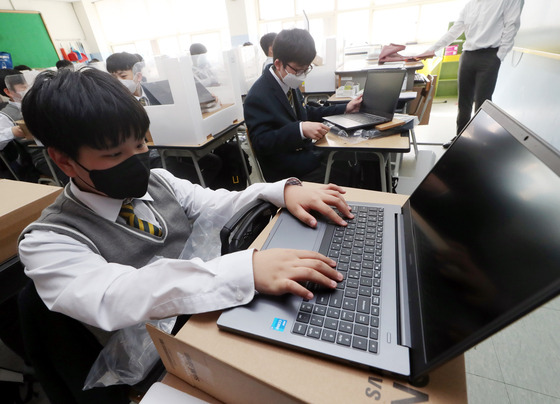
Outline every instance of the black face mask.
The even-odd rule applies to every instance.
[[[149,161],[149,151],[144,153],[136,154],[117,165],[108,169],[102,170],[89,170],[76,161],[82,168],[88,172],[95,189],[114,199],[137,198],[142,197],[147,191],[150,174]]]

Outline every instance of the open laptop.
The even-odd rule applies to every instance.
[[[346,130],[353,130],[361,128],[372,127],[392,120],[401,91],[406,73],[406,69],[373,69],[368,71],[364,89],[362,102],[358,113],[327,116],[322,119]]]
[[[560,153],[493,104],[488,100],[403,206],[368,204],[353,209],[357,217],[346,229],[321,221],[316,230],[309,228],[284,211],[270,233],[264,248],[278,247],[316,250],[334,258],[345,279],[335,291],[317,290],[311,302],[289,295],[278,297],[259,295],[250,304],[223,312],[217,324],[222,329],[285,345],[348,363],[388,372],[419,381],[436,367],[465,351],[560,293]],[[349,230],[359,235],[360,243],[352,245]]]

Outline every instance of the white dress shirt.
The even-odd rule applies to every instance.
[[[444,36],[428,49],[428,51],[436,51],[450,44],[464,32],[466,39],[463,45],[463,50],[471,51],[488,48],[499,48],[497,56],[503,61],[507,53],[512,49],[515,37],[520,26],[520,16],[525,0],[470,0],[460,13],[459,17],[454,24]]]
[[[12,119],[5,114],[0,112],[0,150],[3,150],[6,146],[14,137],[12,130],[15,124]]]
[[[15,122],[7,114],[0,112],[0,150],[3,150],[6,146],[14,137],[12,130],[13,127],[16,126]],[[13,105],[21,109],[21,103],[17,102],[10,101],[9,104]]]
[[[27,274],[34,282],[39,294],[49,309],[66,314],[83,322],[108,331],[119,329],[152,319],[165,318],[180,314],[190,314],[213,311],[247,303],[252,299],[255,293],[252,261],[253,249],[219,257],[206,262],[200,260],[158,259],[141,268],[107,262],[103,257],[95,253],[84,244],[71,237],[51,231],[34,230],[25,236],[19,245],[19,255]],[[231,216],[248,203],[258,198],[267,200],[278,206],[284,206],[284,189],[286,181],[254,184],[242,192],[214,191],[175,177],[164,169],[154,169],[171,184],[177,199],[189,218],[194,220],[209,209]],[[117,220],[122,201],[81,191],[72,181],[70,187],[75,196],[100,216],[113,221]],[[143,209],[143,200],[153,200],[147,193],[144,197],[134,200],[135,212],[140,218],[156,223],[149,208]]]

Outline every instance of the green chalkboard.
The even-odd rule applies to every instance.
[[[36,12],[6,12],[2,11],[0,14],[0,51],[7,52],[11,54],[14,66],[23,64],[33,68],[45,68],[54,66],[59,59],[58,55],[42,18],[40,13]]]

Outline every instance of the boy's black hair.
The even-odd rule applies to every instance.
[[[277,33],[273,32],[265,34],[261,37],[260,41],[260,45],[265,55],[268,56],[269,47],[272,46],[273,42],[277,35]]]
[[[301,66],[310,65],[316,55],[316,50],[314,40],[307,30],[295,28],[294,29],[282,30],[276,37],[273,43],[273,56],[275,60],[278,58],[283,65],[293,63]]]
[[[8,88],[6,84],[5,79],[7,76],[16,75],[21,75],[22,79],[22,83],[13,83],[16,84],[21,84],[25,83],[25,80],[23,75],[20,71],[13,69],[0,69],[0,94],[7,97],[7,95],[4,90]]]
[[[115,53],[109,56],[106,61],[106,68],[109,73],[114,73],[119,71],[128,70],[132,70],[135,64],[142,61],[137,55],[126,52],[122,52],[118,53]]]
[[[45,147],[52,147],[64,153],[74,160],[78,157],[79,150],[83,145],[100,150],[118,146],[131,136],[139,140],[144,139],[149,126],[149,119],[144,108],[125,87],[114,77],[107,73],[94,68],[85,67],[76,72],[65,68],[55,72],[46,71],[37,76],[33,85],[27,93],[22,103],[22,113],[28,129]]]
[[[55,65],[57,69],[60,69],[65,68],[71,66],[73,66],[73,64],[71,61],[64,59],[60,59],[62,60],[58,60]]]
[[[189,51],[192,57],[193,56],[207,53],[207,48],[201,43],[194,43],[190,45]]]
[[[29,71],[33,70],[28,66],[23,64],[21,65],[14,66],[14,69],[20,71]]]

